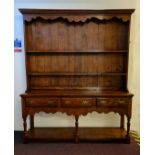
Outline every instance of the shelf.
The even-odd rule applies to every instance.
[[[126,132],[124,129],[118,128],[109,128],[111,127],[105,128],[92,128],[88,127],[90,128],[79,128],[78,132],[79,138],[79,142],[82,141],[102,141],[113,141],[124,142],[127,140],[126,136]],[[27,138],[28,141],[33,141],[37,140],[46,141],[75,141],[75,128],[34,128],[33,130],[29,130],[26,138]]]
[[[74,97],[72,96],[79,97],[83,96],[86,97],[106,97],[104,98],[111,97],[131,97],[134,95],[130,93],[126,90],[122,91],[118,90],[104,90],[100,87],[91,87],[93,88],[88,87],[87,89],[81,89],[75,88],[77,89],[72,88],[68,89],[64,88],[57,90],[59,89],[47,90],[40,90],[38,94],[38,91],[32,90],[27,91],[25,94],[22,95],[25,97],[61,97],[59,96],[68,97]]]
[[[127,74],[125,73],[116,73],[110,72],[112,73],[28,73],[29,76],[124,76]]]
[[[43,51],[31,50],[27,50],[26,53],[31,54],[46,54],[44,53],[49,54],[98,54],[113,53],[127,53],[127,50],[105,50],[91,49],[90,50],[86,49],[87,50],[71,50],[73,51],[69,50],[64,50],[66,51],[62,50],[64,51],[58,50],[52,50],[54,51],[50,50]]]

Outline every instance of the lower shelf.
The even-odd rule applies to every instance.
[[[124,129],[118,128],[79,128],[78,131],[78,137],[79,141],[93,141],[118,142],[125,142],[129,143],[129,136],[127,139],[126,135],[126,131]],[[25,139],[29,141],[75,141],[75,128],[34,128],[33,130],[29,130]]]

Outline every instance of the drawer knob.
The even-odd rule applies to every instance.
[[[48,104],[53,104],[55,102],[53,101],[48,101]]]
[[[89,101],[85,100],[81,103],[84,105],[90,104],[89,103]]]
[[[32,100],[28,102],[30,103],[31,104],[32,104],[36,102]]]
[[[105,100],[100,101],[101,104],[104,104],[108,102]]]
[[[122,100],[118,101],[119,104],[126,104],[126,101]]]
[[[65,101],[65,104],[68,105],[72,102],[71,101],[67,101],[69,100]]]

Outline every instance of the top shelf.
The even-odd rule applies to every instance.
[[[35,50],[26,50],[26,53],[32,54],[30,53],[34,54],[37,53],[35,54],[39,53],[41,54],[45,53],[58,54],[66,54],[64,53],[69,54],[86,54],[84,53],[88,54],[86,53],[95,54],[99,53],[97,54],[110,53],[127,53],[128,50],[103,50],[93,49],[87,50],[89,49],[84,50],[84,49],[82,50],[39,50],[41,51]]]

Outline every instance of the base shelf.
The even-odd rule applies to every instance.
[[[129,143],[129,138],[126,137],[126,133],[125,129],[117,128],[109,128],[111,127],[105,128],[96,128],[92,127],[94,128],[79,128],[78,132],[78,136],[79,142],[84,141],[91,141],[110,142],[125,142]],[[29,130],[27,134],[27,136],[25,140],[32,141],[70,141],[74,142],[75,140],[75,128],[34,128],[33,130]]]

